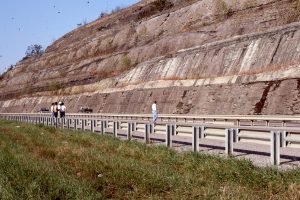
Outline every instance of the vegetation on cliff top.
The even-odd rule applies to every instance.
[[[254,167],[250,162],[218,158],[206,155],[190,153],[177,153],[164,147],[151,147],[135,142],[125,142],[111,137],[73,131],[55,129],[50,127],[38,126],[12,122],[0,121],[0,199],[104,199],[108,198],[117,199],[193,199],[197,198],[208,199],[300,199],[300,170],[281,172],[271,169],[262,169]]]

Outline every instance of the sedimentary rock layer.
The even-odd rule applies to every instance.
[[[15,68],[7,73],[0,83],[0,112],[32,112],[49,105],[54,101],[65,101],[70,111],[75,112],[82,106],[92,107],[97,112],[124,113],[128,112],[141,113],[149,113],[149,104],[156,99],[162,113],[223,114],[298,114],[298,87],[300,52],[300,35],[299,10],[297,1],[262,0],[250,1],[217,0],[185,1],[163,1],[168,3],[159,8],[156,3],[143,1],[133,6],[97,20],[67,34],[48,47],[45,54],[40,57],[27,58],[19,62]],[[279,102],[285,102],[279,107],[275,104]]]

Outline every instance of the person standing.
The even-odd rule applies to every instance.
[[[54,109],[54,107],[55,103],[52,103],[51,107],[50,111],[51,109],[51,117],[54,118],[55,118]]]
[[[54,125],[58,126],[57,125],[57,124],[58,110],[58,104],[56,101],[53,106],[53,113],[55,118],[54,119]]]
[[[60,109],[61,105],[62,102],[58,102],[57,108],[58,112],[58,118],[61,118],[61,109],[60,111],[61,107]]]
[[[154,103],[152,105],[152,117],[154,125],[157,119],[157,107],[156,103],[158,102],[154,101]]]
[[[58,117],[58,103],[56,102],[55,101],[53,109],[55,119],[56,118]]]
[[[63,118],[65,117],[66,108],[63,102],[61,102],[60,109],[60,117]]]

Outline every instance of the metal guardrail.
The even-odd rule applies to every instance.
[[[100,133],[111,133],[115,136],[121,135],[126,136],[129,140],[133,137],[144,138],[145,142],[149,142],[150,139],[165,141],[167,147],[171,147],[173,142],[177,142],[183,139],[188,141],[192,146],[194,151],[199,151],[199,141],[204,138],[224,141],[225,152],[229,155],[233,153],[233,144],[237,142],[248,142],[255,144],[259,143],[263,144],[270,145],[271,164],[280,165],[280,147],[300,147],[300,117],[294,116],[228,116],[224,115],[214,116],[191,116],[169,115],[160,115],[154,127],[151,121],[151,115],[136,115],[102,114],[67,114],[66,117],[57,121],[48,113],[0,113],[0,119],[20,121],[37,124],[42,124],[50,126],[58,126],[62,128],[66,128],[78,130],[87,130]]]

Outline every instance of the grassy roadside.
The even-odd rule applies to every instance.
[[[107,136],[101,136],[94,134],[64,130],[57,130],[51,127],[37,126],[21,123],[0,121],[0,199],[300,199],[300,170],[281,172],[268,168],[263,169],[254,167],[250,162],[218,158],[211,156],[192,153],[185,153],[179,154],[164,147],[151,147],[135,142],[126,142]]]

